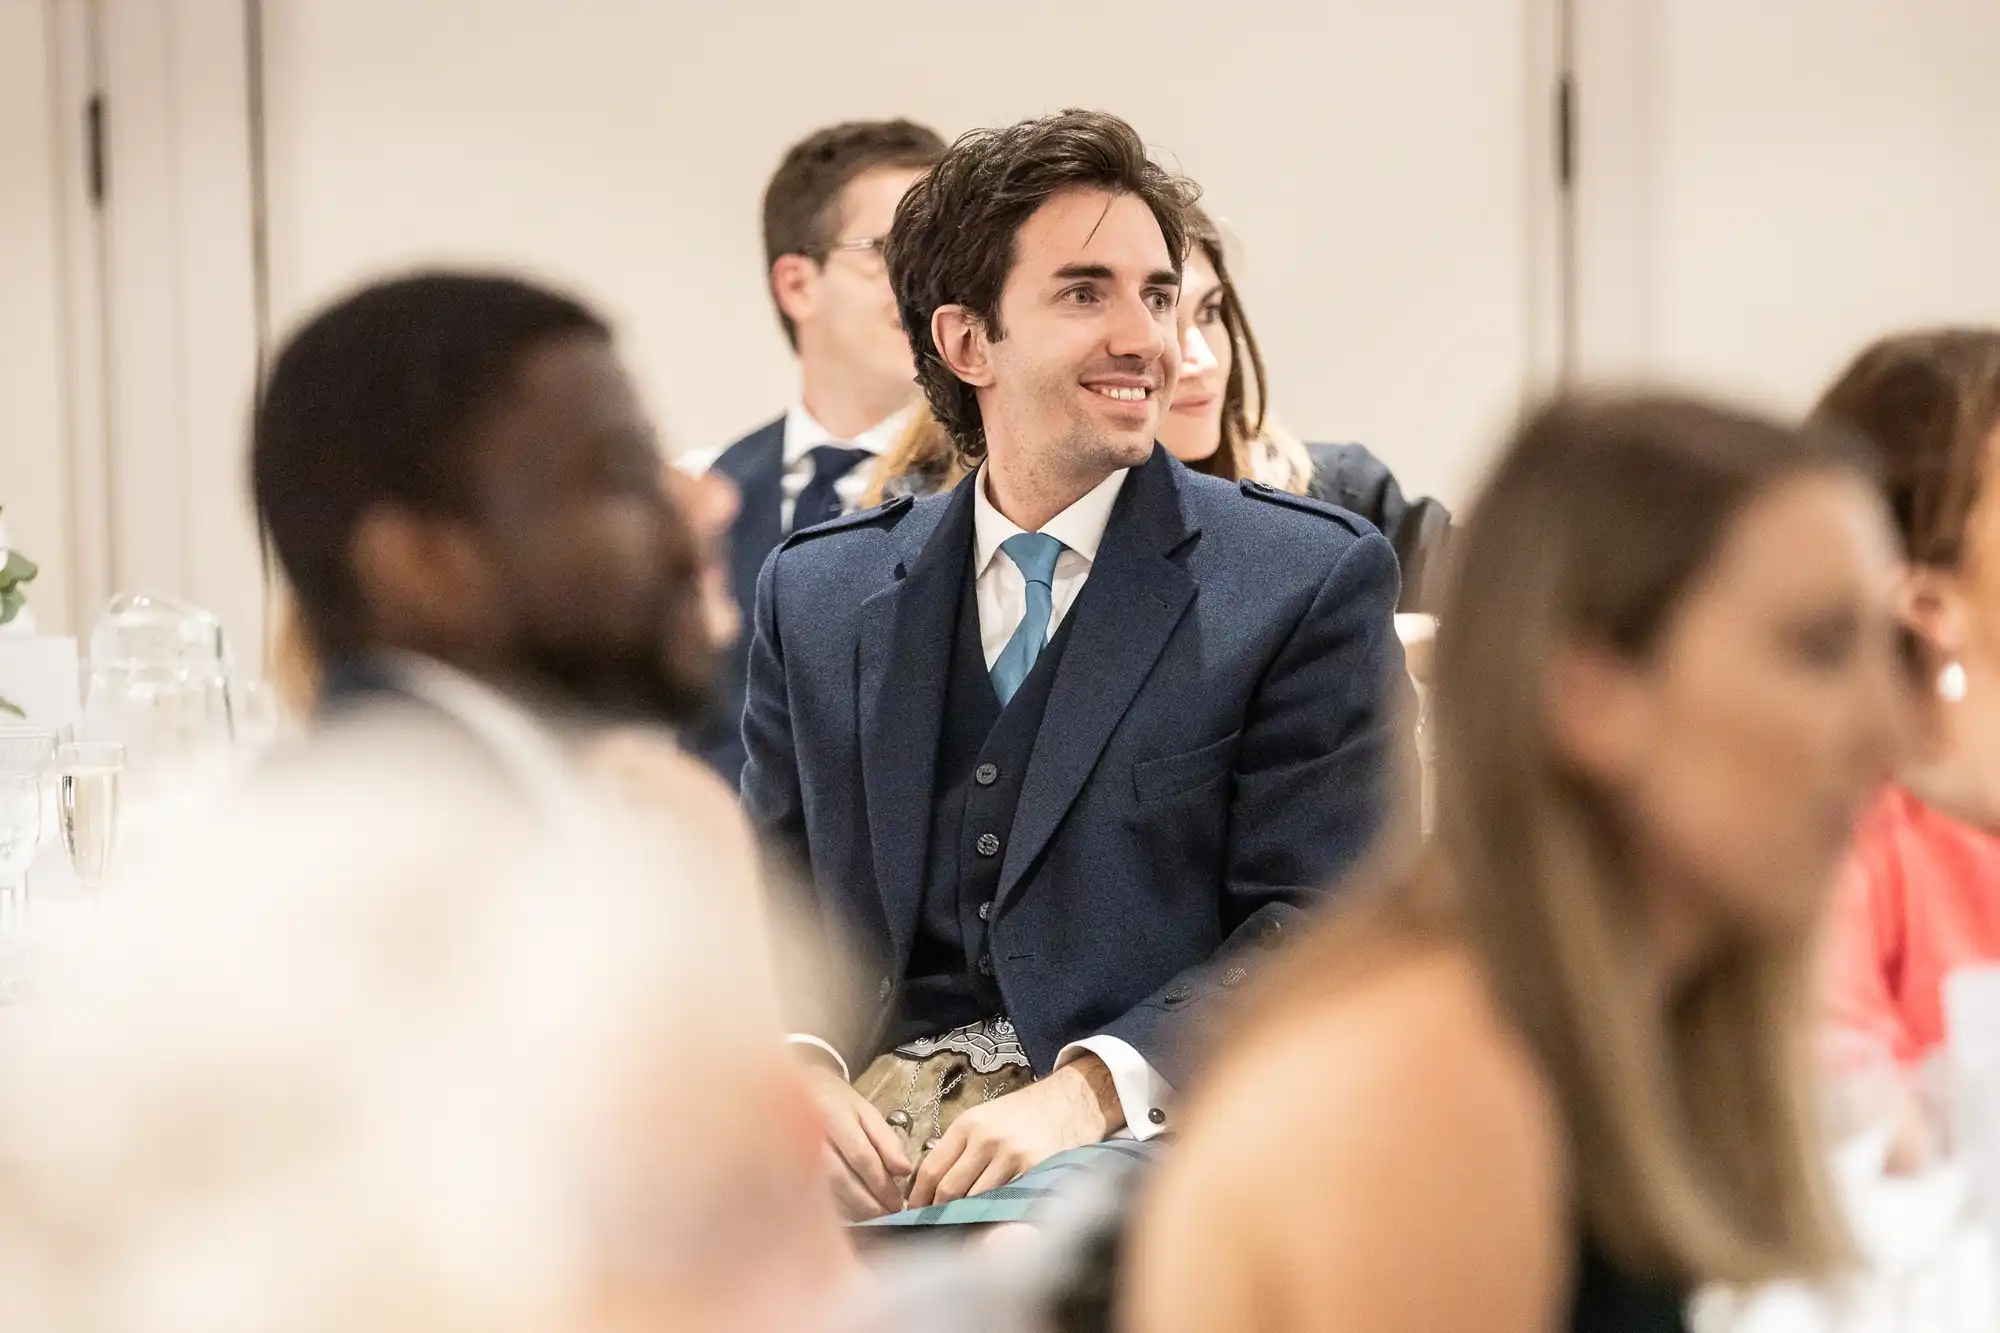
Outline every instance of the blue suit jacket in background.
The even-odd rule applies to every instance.
[[[1037,1071],[1047,1073],[1063,1044],[1099,1032],[1123,1038],[1173,1084],[1188,1077],[1194,1032],[1187,1021],[1299,925],[1300,908],[1368,852],[1401,779],[1396,719],[1405,677],[1393,623],[1398,571],[1389,543],[1362,520],[1318,501],[1193,474],[1159,447],[1122,487],[1088,580],[1068,614],[1075,619],[1006,842],[989,944],[1005,1006]],[[950,493],[915,502],[904,499],[794,535],[764,566],[758,583],[747,694],[744,805],[774,859],[794,871],[806,924],[859,955],[861,1003],[837,1010],[816,994],[794,995],[796,1028],[834,1042],[855,1070],[879,1053],[918,927],[941,717],[957,613],[972,546],[974,476]]]
[[[781,417],[733,444],[715,459],[710,470],[729,478],[739,491],[739,509],[727,537],[730,589],[738,607],[743,628],[743,641],[723,647],[715,663],[714,703],[709,715],[689,730],[685,747],[709,764],[734,791],[738,786],[746,757],[740,728],[745,699],[746,664],[759,569],[783,539],[782,521],[784,421]]]

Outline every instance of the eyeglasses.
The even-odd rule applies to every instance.
[[[867,236],[831,243],[824,248],[822,263],[838,252],[851,252],[863,257],[863,263],[870,267],[882,267],[884,263],[884,250],[887,236]]]

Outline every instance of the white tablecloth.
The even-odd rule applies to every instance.
[[[1696,1333],[1991,1333],[2000,1328],[2000,1248],[1972,1193],[1970,1174],[1961,1162],[1945,1162],[1917,1178],[1890,1178],[1880,1170],[1886,1144],[1860,1142],[1837,1154],[1835,1176],[1866,1267],[1847,1281],[1822,1288],[1787,1282],[1746,1294],[1709,1292],[1696,1301],[1693,1322]]]

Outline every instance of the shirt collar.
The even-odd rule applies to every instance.
[[[406,652],[387,652],[379,659],[402,689],[451,718],[489,748],[501,766],[537,806],[560,818],[580,799],[572,792],[575,770],[568,750],[556,731],[507,694],[433,658]]]
[[[1088,563],[1093,563],[1118,496],[1130,469],[1120,469],[1112,473],[1090,491],[1052,518],[1040,531],[1057,539],[1064,547],[1082,557]],[[985,472],[983,467],[974,483],[974,576],[982,575],[1005,540],[1024,531],[998,510],[987,495]]]
[[[784,422],[783,460],[788,467],[802,458],[813,448],[828,444],[835,444],[860,449],[875,455],[882,455],[895,443],[914,415],[918,405],[912,404],[892,414],[852,439],[844,439],[835,435],[814,418],[799,399],[788,409]]]

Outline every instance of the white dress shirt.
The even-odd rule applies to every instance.
[[[784,428],[784,467],[781,523],[784,531],[791,531],[794,505],[815,471],[809,455],[812,449],[829,444],[862,450],[878,458],[894,445],[914,415],[916,406],[905,407],[851,439],[841,439],[822,426],[799,400],[787,412]],[[864,461],[839,479],[834,485],[844,511],[854,510],[873,479],[873,465]]]
[[[796,400],[787,411],[783,424],[781,530],[790,532],[796,499],[813,477],[810,450],[822,445],[833,444],[862,450],[878,458],[892,448],[918,411],[917,403],[897,411],[850,440],[834,434],[813,417],[801,400]],[[835,488],[845,512],[855,509],[873,479],[873,467],[864,461],[837,481]],[[675,462],[685,471],[698,474],[709,470],[722,450],[703,450],[681,454]]]
[[[994,506],[988,495],[983,469],[977,484],[974,503],[974,552],[975,587],[984,657],[990,670],[1026,614],[1026,581],[1021,571],[1000,548],[1005,541],[1024,532]],[[1051,582],[1052,610],[1046,635],[1052,640],[1089,574],[1112,510],[1129,470],[1120,469],[1057,515],[1039,530],[1063,543]]]
[[[1002,542],[1024,531],[991,504],[983,471],[975,484],[973,565],[983,653],[990,669],[1026,615],[1026,582],[1020,570],[1001,549]],[[1128,470],[1121,468],[1039,529],[1063,543],[1051,584],[1052,607],[1048,633],[1052,638],[1087,580]],[[1150,1115],[1173,1095],[1172,1087],[1131,1044],[1119,1038],[1099,1033],[1068,1044],[1058,1055],[1058,1070],[1086,1053],[1098,1056],[1110,1073],[1127,1123],[1117,1137],[1148,1139],[1164,1131]],[[811,1045],[832,1058],[847,1076],[845,1063],[827,1042],[797,1033],[792,1040]]]

